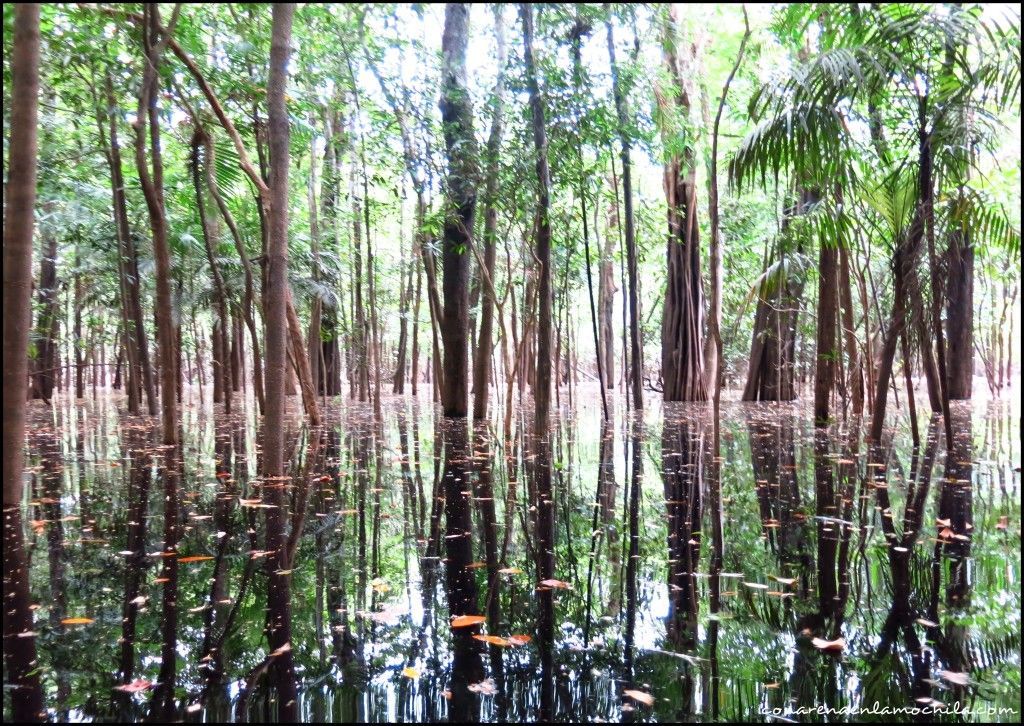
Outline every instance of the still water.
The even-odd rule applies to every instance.
[[[920,421],[920,447],[914,449],[906,416],[898,418],[883,448],[870,450],[852,420],[816,436],[805,405],[722,403],[721,460],[713,460],[708,406],[651,404],[641,420],[624,415],[624,401],[614,401],[612,419],[602,425],[600,400],[591,395],[563,407],[545,447],[522,438],[523,416],[512,415],[510,442],[502,425],[469,433],[447,425],[428,403],[385,399],[381,412],[343,398],[326,402],[326,426],[310,432],[294,420],[288,431],[287,568],[274,573],[290,578],[291,653],[298,683],[297,708],[302,720],[350,722],[509,721],[915,721],[911,708],[941,707],[945,712],[915,720],[1020,722],[1020,413],[1018,399],[957,406],[951,453],[940,422]],[[266,721],[280,718],[280,674],[267,643],[267,561],[258,433],[252,407],[231,417],[193,400],[184,407],[181,451],[163,449],[153,419],[124,417],[122,399],[104,397],[31,408],[24,508],[39,661],[52,720]]]

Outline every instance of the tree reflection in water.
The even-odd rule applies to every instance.
[[[721,459],[713,468],[706,404],[681,405],[629,419],[621,408],[603,425],[598,396],[576,395],[547,438],[524,436],[529,417],[515,414],[509,436],[442,418],[426,403],[386,400],[379,421],[369,406],[335,398],[322,430],[288,430],[289,479],[275,488],[255,476],[261,454],[251,409],[224,417],[203,405],[188,410],[178,450],[163,449],[149,419],[120,417],[112,400],[60,405],[55,424],[35,407],[27,460],[33,475],[31,495],[22,510],[45,702],[53,719],[272,720],[282,717],[282,694],[295,691],[297,718],[320,721],[744,720],[761,718],[760,708],[809,706],[908,705],[928,701],[1014,706],[1019,668],[1019,416],[1010,404],[954,408],[954,451],[946,454],[940,421],[932,421],[916,450],[903,429],[869,450],[854,419],[815,434],[800,404],[723,404]],[[276,668],[274,652],[285,604],[294,672]],[[274,602],[275,582],[287,577],[287,603]],[[479,616],[474,625],[452,628],[453,616]],[[842,650],[815,647],[842,639]]]

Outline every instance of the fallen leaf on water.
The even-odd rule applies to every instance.
[[[478,562],[473,562],[467,565],[466,565],[465,569],[470,570],[486,567],[486,562],[476,561]]]
[[[565,582],[555,579],[545,579],[547,580],[542,580],[539,584],[550,588],[563,589],[572,589],[571,585]]]
[[[812,645],[820,650],[832,652],[841,652],[845,647],[845,641],[842,637],[831,641],[816,637],[812,641]]]
[[[468,685],[468,690],[472,692],[479,693],[485,695],[493,695],[498,692],[494,680],[489,678],[481,682]]]
[[[917,618],[916,621],[919,624],[925,627],[932,628],[938,627],[939,624],[924,618]]]
[[[114,690],[130,693],[135,693],[147,690],[154,685],[151,681],[142,678],[131,681],[130,683],[114,687]]]
[[[939,672],[941,678],[955,685],[966,686],[970,683],[969,675],[965,673],[943,670]]]
[[[765,584],[750,582],[745,582],[743,583],[746,587],[754,589],[767,590],[768,586]]]
[[[508,567],[497,570],[500,574],[511,575],[515,575],[522,574],[523,570],[519,568],[512,567]]]
[[[414,668],[410,667],[405,667],[402,671],[402,675],[407,678],[414,679],[418,679],[420,675],[418,670]]]
[[[526,645],[532,641],[532,637],[528,635],[511,635],[508,639],[511,645],[515,646],[519,646]]]
[[[95,619],[84,617],[72,617],[70,618],[66,618],[61,620],[61,624],[66,625],[83,625],[93,623]]]
[[[629,697],[636,701],[648,706],[652,706],[655,700],[652,695],[642,691],[627,689],[623,691],[624,695]]]
[[[995,529],[1000,530],[1004,530],[1008,529],[1009,519],[1008,515],[1000,515],[999,520],[995,526]]]
[[[291,647],[290,643],[286,643],[271,653],[269,657],[275,657],[291,651]]]
[[[500,636],[475,634],[472,638],[495,646],[506,647],[511,645],[511,641]]]
[[[194,555],[196,556],[189,556],[178,559],[178,563],[181,564],[198,562],[211,560],[215,557],[209,556]]]
[[[450,627],[455,628],[467,627],[479,624],[485,622],[486,618],[484,616],[476,615],[462,615],[452,619]]]

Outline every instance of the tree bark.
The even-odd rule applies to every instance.
[[[467,83],[466,54],[468,39],[469,5],[464,3],[450,3],[446,5],[444,32],[442,39],[443,68],[440,106],[448,161],[448,175],[446,181],[447,203],[451,206],[450,214],[445,215],[442,263],[443,275],[443,312],[441,318],[441,331],[444,344],[444,385],[442,391],[442,408],[446,417],[463,417],[467,416],[469,372],[469,265],[476,204],[475,171],[476,146],[473,128],[473,115]]]
[[[499,158],[503,129],[506,55],[502,6],[496,5],[492,8],[494,13],[497,73],[492,110],[491,127],[486,147],[485,156],[487,164],[484,197],[483,264],[482,275],[486,277],[481,305],[479,335],[474,359],[473,388],[474,395],[473,414],[475,420],[487,419],[490,373],[492,358],[494,313],[496,292],[493,285],[495,273],[496,251]]]
[[[629,123],[626,98],[620,83],[618,66],[616,62],[613,28],[610,18],[606,23],[608,49],[613,82],[613,94],[616,108],[621,149],[622,178],[625,244],[627,257],[630,354],[629,378],[634,408],[642,411],[642,371],[643,367],[640,332],[637,256],[631,173],[631,144],[627,130]],[[610,5],[605,3],[605,11],[610,14]]]
[[[135,157],[137,170],[148,210],[156,269],[156,314],[158,321],[158,341],[160,357],[160,375],[161,417],[164,445],[177,445],[177,394],[175,342],[171,287],[172,272],[163,194],[163,176],[157,103],[159,87],[159,68],[163,51],[173,32],[181,5],[175,6],[175,13],[168,30],[160,29],[159,9],[155,6],[146,6],[147,24],[143,33],[145,64],[135,123],[136,140]],[[147,126],[150,133],[150,162],[146,158],[146,136]]]
[[[3,560],[3,649],[5,661],[5,680],[10,684],[11,714],[14,721],[36,722],[45,718],[43,698],[36,658],[36,647],[30,598],[28,565],[24,548],[21,506],[23,495],[23,454],[28,372],[28,341],[31,322],[32,249],[37,170],[37,131],[40,55],[39,4],[23,3],[14,8],[14,30],[11,54],[11,75],[10,140],[4,222],[3,261],[3,326],[5,343],[3,347]]]
[[[665,29],[664,60],[671,82],[669,88],[659,94],[659,103],[667,108],[668,118],[679,116],[686,128],[685,135],[687,141],[681,153],[672,153],[665,164],[664,185],[668,207],[668,223],[666,288],[661,332],[663,396],[665,401],[703,401],[707,399],[703,368],[703,346],[702,342],[703,310],[695,155],[690,139],[689,122],[691,103],[686,87],[687,77],[696,60],[696,46],[691,44],[692,56],[681,61],[677,48],[678,4],[672,3]],[[668,148],[680,131],[667,126],[662,131]]]
[[[266,414],[264,418],[263,446],[264,462],[263,499],[269,506],[266,510],[267,550],[272,552],[268,559],[269,580],[267,593],[268,637],[279,702],[279,719],[286,721],[297,721],[299,715],[294,667],[291,649],[290,578],[285,570],[287,557],[285,478],[284,452],[285,414],[284,382],[286,366],[290,305],[290,294],[287,277],[288,257],[288,186],[290,130],[285,98],[294,3],[275,3],[272,12],[271,54],[267,93],[270,154],[268,268],[266,297]]]

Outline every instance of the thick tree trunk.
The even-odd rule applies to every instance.
[[[442,391],[442,408],[446,417],[463,417],[467,416],[469,373],[469,266],[476,201],[475,177],[476,147],[473,126],[472,108],[467,84],[466,53],[468,39],[469,5],[462,3],[449,3],[446,7],[442,49],[443,56],[442,89],[440,105],[448,163],[446,191],[451,213],[445,216],[442,264],[443,270],[443,312],[441,318],[441,331],[444,344],[444,385]]]
[[[270,209],[266,301],[266,414],[264,418],[263,445],[264,462],[263,499],[269,506],[266,510],[266,549],[272,552],[268,559],[269,582],[267,591],[268,637],[279,704],[278,717],[284,721],[297,721],[299,715],[294,667],[291,648],[290,576],[286,570],[286,536],[287,506],[284,452],[285,414],[284,380],[287,360],[290,296],[287,277],[288,257],[288,184],[290,131],[285,96],[294,4],[278,3],[273,6],[270,67],[267,91],[271,160],[269,205]]]
[[[483,269],[483,299],[481,304],[479,333],[474,360],[473,385],[474,398],[473,407],[473,419],[480,420],[487,418],[491,364],[492,360],[494,313],[496,291],[494,287],[496,252],[499,156],[503,130],[506,56],[502,5],[494,5],[495,38],[497,50],[496,57],[498,73],[494,89],[494,103],[492,110],[491,127],[485,152],[487,165],[484,196]]]
[[[24,3],[14,8],[14,29],[11,53],[11,75],[10,139],[4,221],[3,256],[3,464],[3,650],[5,662],[5,682],[10,685],[11,715],[14,721],[35,722],[46,718],[38,668],[21,510],[23,494],[23,455],[28,367],[28,344],[31,321],[32,253],[37,161],[37,114],[38,110],[40,45],[38,4]]]
[[[673,153],[665,164],[664,185],[668,209],[668,223],[666,289],[661,332],[663,395],[665,401],[703,401],[707,399],[703,368],[703,309],[695,155],[691,144],[687,144],[680,153]],[[677,47],[679,40],[676,33],[678,5],[673,3],[670,7],[668,21],[665,28],[664,61],[671,83],[659,96],[659,102],[667,108],[667,118],[679,117],[688,126],[691,105],[686,86],[688,77],[696,61],[695,57],[680,59]],[[678,134],[675,128],[663,128],[666,143]]]

